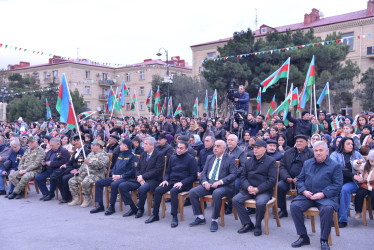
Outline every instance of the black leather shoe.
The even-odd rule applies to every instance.
[[[8,196],[8,199],[14,199],[17,195],[18,194],[12,193]]]
[[[254,225],[251,221],[250,223],[243,225],[243,227],[237,231],[237,232],[241,234],[241,233],[245,233],[249,231],[252,231],[254,229]]]
[[[281,210],[279,213],[279,218],[281,218],[288,217],[288,213],[287,210]],[[275,216],[274,217],[275,219]]]
[[[218,229],[218,223],[216,221],[212,221],[210,228],[211,233],[212,232],[216,232]]]
[[[192,205],[191,204],[191,203],[189,198],[187,198],[186,200],[185,198],[184,205],[185,207],[188,206]]]
[[[144,209],[139,209],[138,207],[138,210],[135,216],[135,218],[141,218],[144,214]]]
[[[192,227],[194,226],[206,224],[206,220],[205,218],[203,219],[199,219],[201,218],[197,217],[194,222],[190,223],[189,226]]]
[[[47,194],[45,195],[44,195],[38,200],[42,201],[48,196],[50,195]]]
[[[347,223],[345,222],[339,222],[338,225],[339,223],[339,228],[343,228],[347,227]]]
[[[55,196],[48,195],[42,200],[44,201],[48,201],[53,199],[54,197]]]
[[[60,204],[68,203],[69,202],[63,199],[60,199],[59,201],[59,205]]]
[[[228,206],[227,206],[225,210],[225,215],[228,215],[232,213],[232,208]]]
[[[262,234],[262,230],[260,226],[259,228],[255,228],[254,231],[254,236],[261,236]]]
[[[105,206],[97,206],[97,207],[91,210],[90,213],[92,214],[102,212],[105,210],[104,207]]]
[[[173,216],[171,224],[171,228],[174,228],[178,226],[178,220],[177,216]]]
[[[8,198],[10,194],[8,194],[4,196],[4,198]]]
[[[144,222],[147,224],[157,221],[159,221],[159,216],[157,215],[158,216],[152,215]]]
[[[24,192],[19,193],[21,194],[16,195],[15,199],[16,197],[16,199],[20,199],[24,197]]]
[[[330,250],[330,248],[328,242],[329,241],[321,241],[321,250]]]
[[[6,191],[4,190],[0,190],[0,195],[6,195]]]
[[[115,213],[115,209],[114,206],[109,206],[109,207],[105,212],[105,214],[106,216],[111,215],[114,213]]]
[[[134,211],[134,210],[130,208],[130,210],[121,216],[126,217],[128,217],[136,214],[137,212],[137,210]]]
[[[293,248],[297,248],[302,246],[305,245],[310,245],[310,242],[309,237],[299,237],[297,241],[293,242],[291,245]]]

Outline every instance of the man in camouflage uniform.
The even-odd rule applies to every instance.
[[[28,148],[24,154],[18,166],[18,170],[9,175],[9,179],[15,187],[13,193],[8,196],[8,199],[12,199],[14,198],[19,199],[23,197],[26,185],[38,174],[42,172],[43,168],[41,163],[45,156],[44,150],[38,145],[37,138],[31,135],[28,139]]]
[[[84,161],[84,163],[79,169],[75,176],[69,180],[69,188],[72,195],[73,199],[68,205],[70,206],[79,205],[80,202],[78,193],[79,189],[79,183],[82,187],[82,194],[84,198],[82,205],[81,203],[81,208],[86,207],[90,204],[91,200],[91,185],[95,184],[96,181],[105,177],[105,171],[108,166],[109,160],[108,154],[103,150],[105,143],[101,140],[93,142],[92,151],[87,157]]]

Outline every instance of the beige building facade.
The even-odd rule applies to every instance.
[[[342,38],[347,38],[354,37],[354,39],[344,39],[342,43],[350,45],[350,51],[347,56],[347,58],[357,63],[361,71],[360,75],[354,80],[355,89],[360,89],[361,85],[357,84],[361,79],[362,75],[370,67],[374,68],[374,55],[373,51],[374,43],[374,0],[368,0],[367,4],[367,8],[363,10],[330,17],[324,17],[317,9],[313,9],[311,13],[304,15],[304,22],[273,28],[263,24],[258,30],[254,31],[255,40],[266,36],[266,33],[276,30],[281,33],[286,31],[287,29],[296,30],[300,29],[306,31],[313,27],[316,36],[324,40],[326,36],[335,32],[342,34]],[[211,58],[219,57],[218,47],[223,47],[232,37],[224,39],[193,45],[191,47],[193,58],[192,72],[194,76],[201,76],[200,74],[203,69],[202,64],[203,60]],[[347,105],[340,107],[333,107],[335,112],[346,111],[350,114],[354,115],[358,113],[362,110],[360,100],[355,98],[352,105]],[[256,109],[256,103],[255,98],[251,98],[250,107],[250,111],[254,112]],[[262,110],[267,110],[268,103],[262,104]]]

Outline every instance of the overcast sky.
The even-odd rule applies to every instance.
[[[156,1],[152,0],[133,1],[125,0],[24,0],[0,0],[0,43],[73,58],[77,58],[77,48],[79,48],[79,57],[101,62],[128,64],[138,63],[150,58],[157,59],[156,54],[161,46],[169,51],[169,57],[178,55],[192,65],[192,58],[191,45],[231,37],[233,32],[248,29],[255,29],[256,8],[257,10],[257,28],[263,24],[273,27],[302,22],[306,13],[310,13],[312,8],[317,8],[327,17],[365,9],[367,5],[367,0],[357,0],[353,2],[337,0],[316,0],[312,1],[294,0],[242,0],[238,1],[217,0],[213,1],[195,0],[184,1],[160,0]],[[7,50],[0,48],[0,68],[6,68],[8,64],[14,64],[20,61],[28,61],[33,65],[47,62],[49,57]]]

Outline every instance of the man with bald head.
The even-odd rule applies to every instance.
[[[213,206],[212,221],[210,231],[214,232],[218,230],[218,225],[217,221],[219,216],[222,202],[222,197],[226,197],[230,198],[234,196],[235,190],[235,186],[234,182],[237,174],[237,168],[234,157],[226,153],[225,154],[226,144],[223,140],[217,140],[214,145],[213,152],[214,154],[208,156],[204,167],[201,173],[201,185],[190,190],[190,198],[193,210],[193,214],[197,216],[194,222],[190,223],[191,227],[207,223],[202,213],[202,210],[200,206],[199,198],[208,195],[212,195],[213,201]]]

